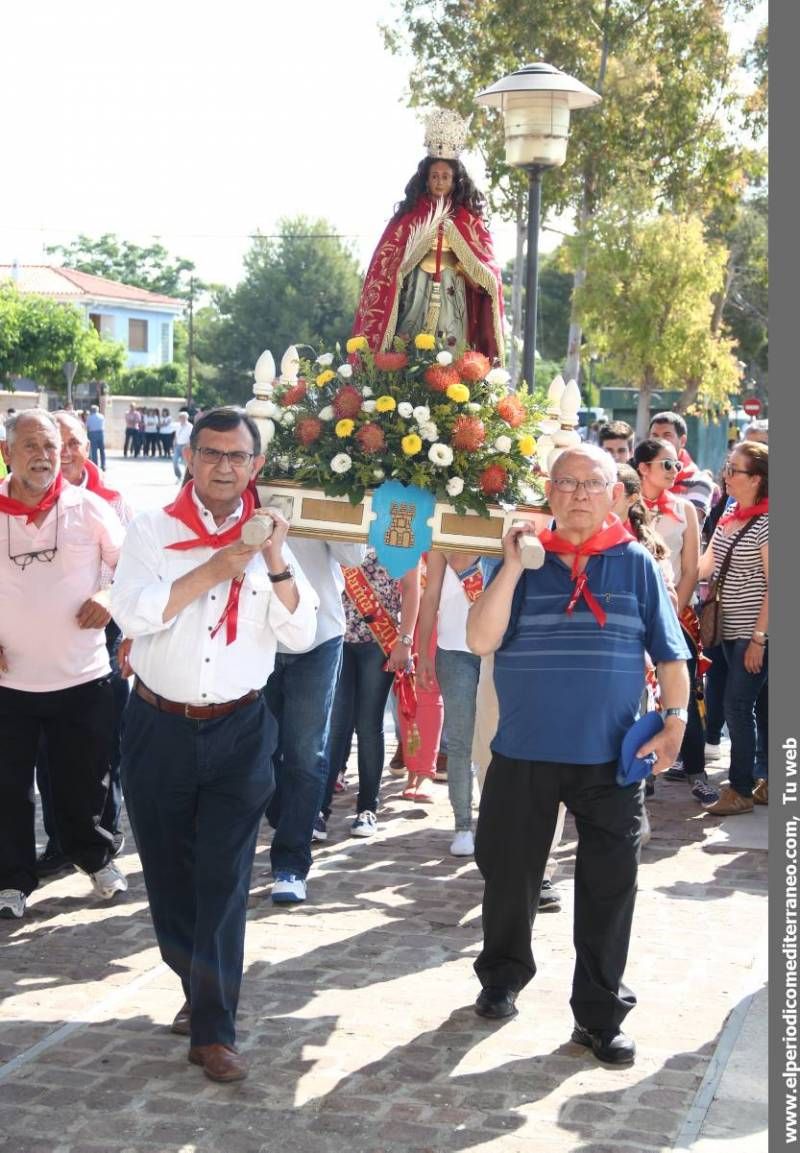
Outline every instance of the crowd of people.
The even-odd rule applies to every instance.
[[[259,508],[255,482],[266,461],[258,427],[243,409],[214,408],[194,419],[130,405],[123,455],[171,457],[181,488],[167,507],[135,516],[102,474],[101,421],[35,410],[10,415],[4,451],[9,470],[0,487],[0,917],[19,920],[40,880],[65,864],[83,871],[97,899],[109,901],[128,888],[120,865],[122,795],[136,843],[160,954],[180,980],[183,998],[171,1031],[190,1040],[187,1058],[215,1082],[240,1081],[248,1065],[235,1043],[250,876],[261,819],[270,825],[271,901],[285,907],[308,901],[313,844],[328,837],[333,799],[356,739],[358,782],[348,833],[365,841],[378,835],[387,700],[393,703],[399,740],[391,770],[405,778],[399,799],[425,805],[445,772],[453,820],[452,855],[474,858],[484,880],[477,1015],[494,1021],[515,1015],[517,995],[536,973],[531,934],[536,914],[560,908],[553,853],[569,809],[576,825],[573,1040],[608,1065],[631,1064],[636,1046],[620,1027],[637,1000],[624,981],[641,845],[648,835],[644,796],[659,776],[688,783],[693,796],[713,815],[741,814],[767,801],[768,447],[747,438],[730,452],[720,483],[690,460],[683,417],[658,412],[640,445],[619,421],[599,429],[599,443],[567,448],[548,464],[546,491],[553,522],[531,542],[529,527],[513,526],[503,539],[501,559],[434,551],[395,581],[364,545],[291,538],[280,511]],[[428,126],[427,155],[412,177],[370,263],[354,326],[376,350],[423,329],[447,344],[475,346],[491,358],[502,357],[502,288],[479,195],[458,160],[464,126],[447,114]],[[729,781],[718,793],[705,768],[718,753],[724,724],[732,741]],[[698,614],[704,581],[712,583],[713,643],[704,650]],[[36,858],[33,774],[37,773],[49,843]],[[473,821],[476,777],[481,790],[477,824]],[[658,723],[638,734],[652,712]]]

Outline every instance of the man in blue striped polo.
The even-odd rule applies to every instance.
[[[639,749],[639,755],[656,754],[655,772],[664,771],[676,758],[685,728],[689,686],[685,662],[689,655],[658,566],[610,510],[621,489],[613,459],[597,446],[583,445],[563,451],[554,464],[547,491],[556,526],[538,535],[547,553],[541,569],[524,569],[517,537],[529,529],[512,528],[503,540],[503,562],[469,616],[467,638],[471,649],[482,656],[494,651],[499,720],[481,801],[474,856],[486,883],[483,902],[484,944],[474,966],[483,987],[475,1006],[480,1016],[496,1019],[514,1015],[516,995],[535,975],[531,931],[560,800],[574,814],[578,835],[575,877],[574,937],[576,956],[571,1001],[575,1022],[573,1039],[608,1064],[631,1064],[636,1046],[619,1028],[636,999],[623,982],[635,899],[642,812],[641,784],[618,787],[615,775],[623,738],[637,717],[644,684],[646,651],[657,666],[665,718],[664,729]]]

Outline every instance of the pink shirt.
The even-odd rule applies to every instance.
[[[83,603],[100,588],[101,563],[115,567],[125,532],[116,514],[100,498],[78,487],[65,485],[59,498],[40,526],[28,525],[23,518],[0,513],[0,640],[9,671],[0,675],[1,686],[22,691],[44,692],[73,687],[107,675],[110,671],[103,629],[80,629],[75,618]],[[54,548],[58,548],[51,562],[34,559],[22,569],[10,556]],[[9,479],[0,483],[0,492],[8,496]]]

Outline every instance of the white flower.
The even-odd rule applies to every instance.
[[[465,410],[469,412],[479,412],[481,408],[480,404],[474,402],[470,402],[464,406]]]
[[[510,373],[506,370],[500,367],[494,367],[486,376],[486,382],[493,386],[503,386],[507,385],[511,378]]]
[[[329,421],[333,420],[335,414],[332,406],[328,405],[321,409],[318,414],[319,419],[323,421]]]
[[[398,404],[397,411],[399,415],[405,419],[409,418],[416,413],[411,403],[406,402],[402,402]]]
[[[365,386],[361,389],[363,397],[371,397],[373,394],[373,390],[369,386]]]
[[[322,367],[329,367],[333,361],[333,353],[325,353],[318,356],[316,362],[318,364]]]
[[[453,477],[447,482],[446,489],[449,496],[456,497],[462,493],[464,486],[464,482],[462,478],[458,477]]]
[[[270,443],[274,437],[275,433],[275,423],[270,419],[259,419],[258,424],[261,435],[262,447]]]
[[[286,455],[282,455],[277,458],[276,462],[279,468],[283,470],[288,470],[291,464],[290,458]]]
[[[430,410],[428,406],[424,405],[418,405],[413,410],[413,415],[416,421],[421,425],[430,421]]]
[[[343,363],[337,370],[339,376],[345,379],[351,378],[353,374],[353,369],[351,364],[347,363]]]
[[[433,443],[428,452],[428,459],[435,465],[439,467],[446,467],[453,463],[453,450],[447,445],[439,443]]]
[[[376,402],[373,400],[365,400],[362,406],[363,410],[367,413],[371,413],[375,411],[376,407]]]
[[[439,435],[437,425],[433,422],[427,422],[419,427],[419,434],[422,439],[432,442],[438,440]]]
[[[294,412],[286,410],[283,415],[281,419],[281,423],[287,427],[291,427],[295,422],[295,416]]]
[[[385,477],[385,473],[383,469],[378,468],[373,470],[373,477],[377,480],[383,480]]]
[[[510,436],[502,435],[496,438],[494,445],[498,452],[507,453],[511,451],[512,443]]]
[[[451,364],[453,360],[453,356],[449,351],[443,350],[437,354],[436,361],[443,366],[447,366]]]
[[[351,457],[346,453],[339,453],[334,456],[330,463],[331,470],[335,473],[339,474],[343,474],[351,469],[352,463]]]

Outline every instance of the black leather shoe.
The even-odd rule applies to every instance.
[[[500,1019],[509,1018],[517,1015],[518,1011],[515,1006],[516,992],[504,987],[489,986],[482,989],[475,1003],[475,1010],[478,1015],[491,1019]]]
[[[636,1049],[635,1042],[618,1029],[590,1030],[576,1023],[572,1036],[572,1041],[583,1046],[591,1049],[597,1059],[606,1064],[618,1066],[634,1064]]]

